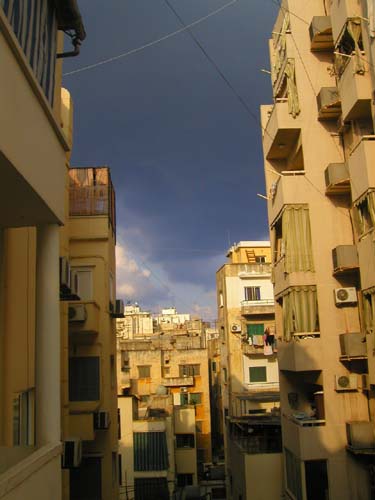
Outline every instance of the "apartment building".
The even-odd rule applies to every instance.
[[[124,308],[124,317],[117,320],[116,325],[117,337],[125,339],[132,339],[136,337],[147,337],[153,334],[153,321],[151,312],[142,310],[138,303],[131,304],[129,301]]]
[[[221,366],[221,386],[224,426],[224,444],[227,473],[227,498],[253,500],[267,498],[279,498],[282,490],[282,469],[281,436],[279,401],[279,383],[275,336],[273,287],[271,280],[271,250],[269,241],[241,241],[230,248],[227,255],[228,261],[216,272],[216,281],[218,312],[217,326],[219,331]]]
[[[62,375],[62,427],[65,452],[63,459],[63,499],[99,498],[110,500],[118,498],[118,438],[116,360],[116,327],[115,318],[123,314],[122,301],[115,300],[115,239],[116,235],[115,196],[109,168],[105,167],[89,168],[70,168],[68,174],[68,216],[66,224],[62,231],[61,287]],[[69,450],[78,455],[76,461],[64,460]]]
[[[69,141],[61,125],[61,64],[58,59],[63,50],[63,30],[71,30],[76,47],[86,36],[79,12],[75,3],[62,0],[51,2],[46,0],[25,2],[0,0],[0,168],[2,176],[0,203],[0,245],[1,249],[0,282],[1,320],[0,363],[2,375],[0,385],[0,499],[9,500],[24,498],[47,500],[61,498],[60,349],[59,274],[59,226],[64,223],[64,206],[66,167],[66,154],[69,150]]]
[[[375,222],[373,199],[375,185],[372,163],[375,157],[372,95],[374,87],[373,53],[374,19],[373,2],[356,0],[334,0],[310,3],[287,0],[282,2],[269,45],[272,84],[274,101],[272,106],[262,106],[261,115],[268,212],[271,238],[282,418],[283,448],[285,467],[285,494],[292,499],[365,499],[374,497],[374,415],[373,396],[374,368],[373,339],[374,323],[373,308],[374,272],[373,229]]]
[[[137,414],[139,418],[147,418],[154,413],[153,408],[154,400],[161,395],[170,396],[174,405],[167,412],[174,418],[176,478],[176,484],[180,487],[198,484],[198,474],[203,470],[203,463],[210,463],[212,458],[211,447],[211,428],[209,386],[208,363],[208,356],[204,338],[199,336],[182,335],[179,331],[178,335],[153,335],[152,338],[140,340],[118,340],[118,395],[132,396],[137,399]],[[177,416],[185,408],[192,408],[194,419],[193,432],[189,430],[191,425],[190,418],[186,418],[177,426],[176,420]],[[189,426],[183,431],[183,422]]]

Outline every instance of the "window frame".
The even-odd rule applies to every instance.
[[[249,382],[250,384],[261,383],[267,383],[267,367],[266,365],[262,366],[250,366],[249,369]],[[260,378],[258,373],[258,375],[254,375],[254,370],[257,370],[259,374],[259,371],[261,368],[262,372],[263,374],[264,372],[264,378],[263,376],[261,380]],[[258,380],[253,380],[254,376]],[[253,377],[252,374],[252,370],[253,372]]]

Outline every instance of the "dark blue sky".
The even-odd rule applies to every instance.
[[[215,293],[215,272],[225,260],[225,254],[231,241],[267,239],[266,204],[255,194],[264,192],[263,162],[259,127],[193,41],[186,31],[127,57],[64,77],[64,85],[71,91],[75,108],[73,166],[108,165],[111,169],[117,197],[118,235],[118,296],[127,300],[137,300],[143,307],[156,311],[159,307],[174,305],[181,311],[196,312],[211,320],[216,316]],[[192,28],[193,33],[255,115],[259,117],[259,104],[272,101],[269,77],[259,70],[268,67],[268,42],[278,7],[270,0],[238,0],[237,2]],[[181,25],[163,0],[79,0],[87,35],[80,57],[64,62],[66,73],[129,51],[180,29]],[[169,0],[187,25],[227,4],[230,0]]]

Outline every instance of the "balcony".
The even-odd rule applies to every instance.
[[[194,386],[194,377],[192,376],[189,376],[185,377],[171,377],[163,378],[161,382],[161,385],[163,385],[167,387],[177,387],[190,386]]]
[[[349,273],[355,271],[359,269],[358,253],[355,245],[339,245],[332,250],[333,270],[333,275],[341,275]]]
[[[282,422],[283,445],[300,459],[303,460],[325,459],[327,456],[327,451],[325,443],[330,442],[327,438],[329,433],[324,425],[324,421],[319,423],[319,421],[315,420],[316,426],[311,421],[309,425],[301,425],[295,420],[283,414]]]
[[[69,337],[74,343],[81,344],[91,344],[96,338],[99,332],[100,318],[100,307],[95,301],[75,301],[74,303],[70,303],[68,311],[69,319]]]
[[[338,89],[341,97],[342,117],[342,121],[356,120],[362,118],[371,118],[371,95],[372,95],[370,74],[367,67],[365,74],[358,74],[356,71],[356,57],[352,56],[338,82]]]
[[[301,333],[294,335],[294,340],[287,342],[278,342],[278,362],[280,370],[296,372],[320,370],[322,367],[322,358],[323,346],[317,332],[306,333],[304,337]]]
[[[332,27],[331,20],[330,16],[314,16],[310,25],[309,30],[311,45],[310,44],[311,51],[316,52],[324,51],[333,50],[334,47],[332,33]]]
[[[375,136],[364,136],[353,151],[348,160],[349,173],[352,180],[351,186],[352,190],[352,200],[355,201],[366,193],[367,190],[371,187],[375,187],[375,169],[373,168],[373,164],[375,156]]]
[[[341,114],[341,100],[336,87],[322,87],[317,97],[318,115],[319,120],[336,120]]]
[[[271,264],[263,263],[257,263],[255,264],[238,264],[238,277],[243,278],[248,278],[260,276],[264,277],[265,276],[271,276]]]
[[[332,28],[332,33],[334,44],[342,34],[343,29],[349,18],[363,17],[361,6],[361,2],[357,0],[331,0],[331,5],[330,9]]]
[[[284,171],[278,179],[272,186],[271,202],[268,203],[268,209],[269,219],[272,223],[281,211],[284,205],[289,204],[299,204],[306,203],[306,192],[311,189],[311,185],[306,180],[304,176],[304,171],[296,171],[292,172]]]
[[[241,302],[241,314],[244,316],[252,315],[267,314],[274,314],[274,298],[270,299],[263,299],[251,301],[247,301],[245,300]]]
[[[344,360],[367,359],[367,354],[366,335],[359,333],[344,333],[339,336],[340,341],[340,345],[341,355],[340,359]]]
[[[352,421],[346,423],[347,441],[348,442],[347,449],[352,453],[356,455],[375,455],[375,442],[374,423],[366,421]]]
[[[287,158],[292,152],[294,147],[297,142],[301,129],[301,120],[300,116],[293,118],[288,109],[288,102],[284,99],[282,100],[278,100],[274,105],[264,132],[263,141],[264,154],[267,160],[282,160]]]
[[[349,172],[347,163],[330,163],[325,170],[326,195],[335,195],[350,194],[350,185]]]

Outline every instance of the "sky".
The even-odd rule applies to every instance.
[[[212,322],[216,316],[215,272],[226,262],[227,249],[235,242],[246,240],[267,240],[268,236],[265,200],[256,195],[265,191],[259,113],[259,106],[272,100],[270,77],[260,69],[269,69],[268,42],[277,13],[277,5],[271,0],[168,0],[187,26],[228,4],[226,8],[194,25],[191,30],[205,52],[199,48],[186,30],[156,43],[151,43],[183,28],[165,0],[78,0],[87,35],[79,57],[64,60],[64,85],[71,93],[74,104],[74,138],[72,166],[110,166],[116,193],[117,213],[117,298],[139,303],[143,309],[157,312],[163,307],[175,306],[180,312],[190,312]],[[80,71],[75,71],[144,46],[148,46],[127,56]]]

